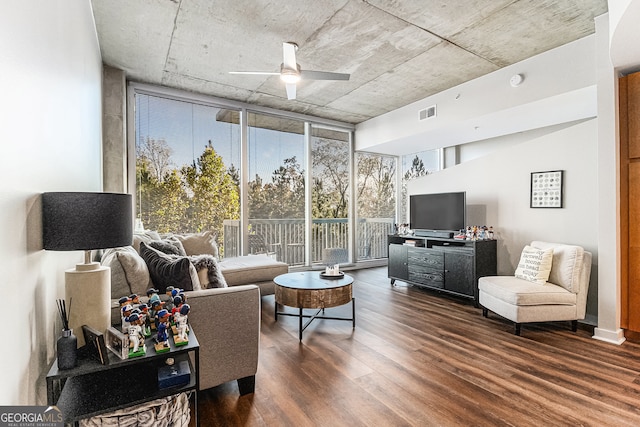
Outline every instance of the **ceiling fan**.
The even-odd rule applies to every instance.
[[[302,79],[309,80],[349,80],[350,74],[308,70],[302,70],[296,60],[296,52],[298,45],[292,42],[283,42],[283,62],[281,66],[280,72],[263,72],[241,71],[228,72],[231,74],[266,75],[279,75],[281,79],[285,83],[288,100],[292,100],[296,98],[296,83]]]

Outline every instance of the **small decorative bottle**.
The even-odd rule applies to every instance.
[[[77,363],[77,338],[73,333],[71,329],[63,329],[62,334],[57,341],[57,356],[58,368],[62,370],[74,368]]]

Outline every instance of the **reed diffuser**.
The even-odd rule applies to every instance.
[[[63,324],[62,334],[57,341],[57,358],[58,368],[62,370],[74,368],[77,363],[77,338],[69,327],[69,315],[72,300],[70,300],[69,306],[69,310],[67,310],[65,299],[56,300],[59,315]]]

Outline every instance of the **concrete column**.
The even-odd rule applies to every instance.
[[[102,131],[103,153],[103,192],[127,193],[127,161],[126,138],[126,80],[124,71],[104,65],[103,70],[103,122]]]
[[[598,116],[598,222],[597,226],[598,244],[598,255],[594,254],[594,272],[597,276],[597,294],[598,312],[597,325],[593,338],[617,344],[621,344],[625,339],[623,331],[620,327],[620,277],[619,273],[620,255],[618,235],[619,155],[619,137],[617,127],[618,118],[617,109],[617,77],[609,55],[609,30],[608,15],[606,14],[595,18],[596,29]]]

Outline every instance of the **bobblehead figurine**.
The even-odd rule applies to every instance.
[[[177,320],[180,314],[180,309],[183,304],[182,296],[176,295],[173,299],[173,308],[171,309],[172,323],[171,321],[172,327],[172,332],[175,336],[176,335],[178,334],[177,325]]]
[[[154,346],[156,353],[161,353],[168,352],[170,349],[168,341],[169,317],[170,317],[168,310],[163,309],[158,312],[158,323],[156,339],[156,343]]]
[[[158,320],[157,313],[163,309],[164,303],[158,299],[151,302],[151,306],[149,314],[151,322],[151,327],[153,330],[157,329],[158,324]]]
[[[140,317],[137,313],[133,313],[126,319],[129,324],[128,332],[130,345],[129,353],[128,357],[131,358],[142,356],[146,353],[146,348],[144,342],[144,337],[142,334],[142,328],[140,325],[141,321]]]
[[[128,303],[122,307],[121,310],[121,321],[122,323],[121,328],[123,333],[127,333],[128,332],[129,324],[130,326],[128,319],[131,314],[132,314],[133,306]]]
[[[188,327],[187,323],[188,319],[188,315],[190,311],[190,306],[187,304],[182,304],[179,311],[174,315],[174,319],[176,323],[177,333],[174,337],[174,342],[176,346],[180,346],[188,344]]]
[[[173,297],[172,293],[174,289],[174,287],[169,285],[166,289],[165,293],[167,297],[166,300],[165,304],[165,308],[170,312],[172,311],[173,307]]]
[[[142,303],[137,307],[141,314],[141,326],[143,331],[143,335],[147,338],[151,336],[151,322],[149,310],[149,306],[145,303]]]

